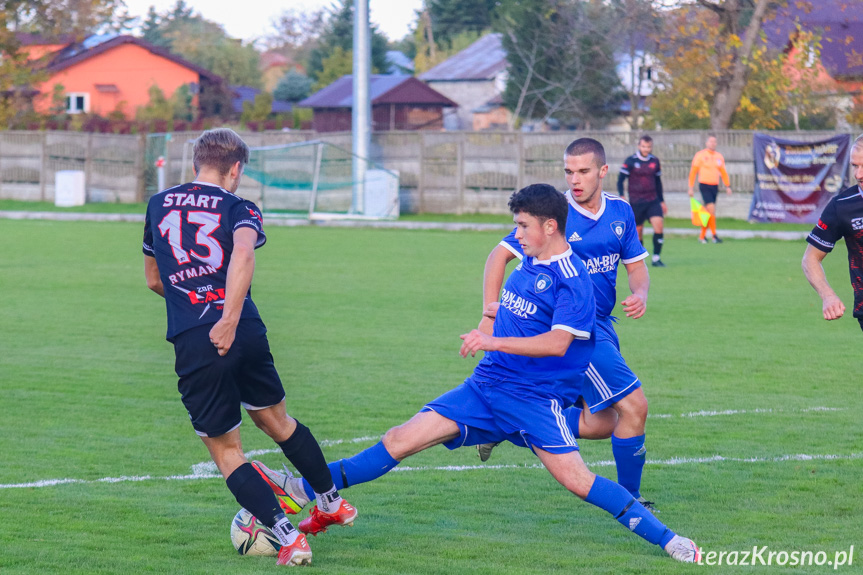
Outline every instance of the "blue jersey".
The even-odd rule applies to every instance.
[[[601,208],[594,214],[580,207],[567,190],[565,194],[569,203],[569,209],[566,226],[566,235],[574,253],[581,259],[594,285],[594,293],[596,301],[596,313],[598,317],[605,317],[610,315],[616,303],[616,289],[617,269],[620,262],[627,264],[646,259],[649,254],[639,241],[632,209],[627,202],[618,196],[601,192]],[[521,259],[523,254],[513,231],[500,243]]]
[[[595,307],[592,285],[580,260],[568,249],[565,253],[546,261],[529,258],[524,259],[509,277],[504,287],[494,325],[494,337],[529,337],[560,329],[573,334],[575,338],[563,357],[545,357],[535,358],[495,351],[486,353],[474,372],[478,375],[498,381],[505,385],[529,388],[531,392],[554,397],[569,397],[577,387],[571,384],[582,377],[589,364],[594,347]]]
[[[222,317],[228,268],[233,248],[233,232],[239,228],[250,227],[258,233],[256,248],[265,243],[261,212],[255,205],[213,184],[193,182],[164,190],[151,198],[147,208],[143,241],[143,253],[156,259],[164,290],[167,312],[167,340],[172,341],[175,336],[197,326],[216,323]],[[260,318],[249,289],[244,302],[241,318]]]

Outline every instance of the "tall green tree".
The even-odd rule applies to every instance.
[[[0,11],[0,129],[5,129],[32,113],[32,87],[44,79],[45,75],[35,70],[34,63],[28,60],[26,51],[23,50],[16,33],[21,30],[22,25],[26,26],[25,18],[27,14],[39,8],[40,2],[33,0],[5,0]]]
[[[344,53],[353,53],[353,0],[343,0],[340,7],[334,7],[328,12],[318,44],[310,53],[307,68],[308,75],[319,82],[319,76],[324,69],[324,61],[333,55],[334,51],[338,48]],[[376,25],[371,24],[371,51],[372,71],[378,73],[387,69],[386,53],[387,49],[387,38],[378,30]]]
[[[290,102],[297,102],[307,97],[311,91],[312,81],[309,77],[294,70],[290,70],[279,82],[273,93],[273,98],[276,100]]]
[[[123,0],[39,0],[30,2],[5,2],[4,5],[17,4],[17,12],[15,25],[17,30],[40,34],[48,39],[71,35],[81,39],[93,34],[113,31],[120,32],[129,29],[133,21]]]
[[[272,114],[272,110],[273,96],[266,92],[262,92],[256,95],[253,102],[244,102],[240,122],[244,124],[265,122]]]
[[[498,0],[427,0],[427,7],[430,18],[435,41],[438,48],[445,49],[451,47],[453,38],[463,33],[468,32],[479,34],[491,28]]]
[[[145,40],[169,50],[225,79],[228,84],[252,86],[257,88],[261,87],[261,77],[258,69],[260,56],[254,46],[229,37],[222,26],[203,17],[186,4],[185,0],[177,0],[173,7],[161,14],[157,12],[151,7],[142,25],[142,36]]]
[[[565,0],[503,0],[494,26],[502,35],[502,43],[507,53],[509,75],[503,97],[506,106],[513,112],[513,123],[518,119],[547,121],[552,118],[567,123],[576,123],[583,127],[596,127],[614,115],[623,95],[617,74],[612,45],[609,41],[612,21],[606,4],[600,0],[573,2]]]
[[[772,129],[829,125],[824,108],[829,105],[823,94],[830,91],[819,78],[820,40],[817,35],[798,30],[790,46],[792,50],[770,50],[763,35],[755,40],[745,60],[746,72],[741,81],[739,96],[725,101],[728,106],[734,103],[733,109],[718,116],[716,94],[733,65],[727,51],[716,47],[727,43],[717,13],[689,4],[667,15],[658,55],[660,62],[659,88],[654,96],[651,108],[652,115],[664,128],[675,129],[709,128],[714,129]]]
[[[344,76],[352,74],[353,60],[353,53],[350,51],[345,51],[340,47],[335,47],[330,54],[324,60],[322,70],[318,73],[317,80],[312,87],[313,90],[318,91]]]

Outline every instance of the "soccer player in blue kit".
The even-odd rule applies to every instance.
[[[314,484],[313,491],[322,503],[322,519],[330,524],[351,524],[358,512],[341,498],[333,482],[319,445],[307,427],[285,413],[285,392],[275,368],[266,335],[266,329],[251,298],[250,288],[255,266],[254,251],[266,242],[260,209],[235,195],[251,150],[236,133],[226,128],[204,132],[194,144],[195,181],[159,192],[150,199],[147,209],[143,243],[145,276],[150,289],[165,298],[168,322],[167,339],[174,344],[179,390],[196,434],[201,437],[236,500],[274,533],[281,543],[277,565],[310,564],[312,555],[305,537],[295,529],[284,513],[297,513],[301,508],[268,475],[274,473],[258,462],[247,462],[240,441],[241,404],[257,426],[277,443],[289,461]]]
[[[695,543],[672,532],[620,485],[590,472],[579,455],[578,446],[563,416],[563,408],[574,400],[581,390],[572,383],[582,378],[594,350],[595,303],[593,286],[579,257],[574,255],[563,234],[567,216],[567,203],[562,194],[547,184],[533,184],[512,195],[509,204],[516,227],[514,236],[525,256],[504,285],[492,336],[476,329],[462,336],[461,356],[487,352],[466,382],[425,405],[422,410],[405,423],[390,429],[379,443],[350,458],[329,464],[332,478],[339,489],[374,480],[398,465],[404,458],[441,443],[450,449],[487,442],[506,441],[532,450],[557,481],[580,498],[611,513],[617,521],[646,540],[661,547],[678,561],[695,562],[700,555]],[[314,508],[311,516],[298,525],[303,532],[315,534],[326,530],[326,526],[316,524]],[[305,490],[309,502],[315,497],[308,484],[300,485],[301,478],[284,478],[294,494]]]
[[[645,428],[648,406],[638,378],[627,365],[621,354],[611,315],[616,299],[617,264],[623,263],[627,272],[631,294],[621,302],[624,313],[630,318],[640,318],[645,313],[649,286],[649,273],[644,261],[648,256],[637,235],[633,212],[629,204],[619,196],[602,192],[602,180],[608,170],[604,149],[601,143],[588,137],[571,142],[564,153],[565,176],[569,189],[565,195],[569,206],[566,227],[566,237],[574,253],[583,261],[593,283],[596,302],[596,348],[583,385],[582,399],[585,411],[575,406],[566,410],[565,414],[574,436],[590,439],[611,438],[619,483],[648,508],[653,509],[652,503],[641,497],[640,489],[646,451]],[[524,257],[512,232],[492,251],[487,260],[483,286],[484,316],[479,329],[489,332],[494,319],[498,296],[508,261]],[[478,445],[481,460],[486,461],[494,444]]]

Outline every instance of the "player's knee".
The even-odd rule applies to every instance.
[[[648,402],[642,391],[639,389],[622,400],[615,405],[616,410],[619,415],[621,420],[625,420],[631,423],[635,422],[639,422],[643,425],[646,420],[648,413]]]
[[[400,461],[409,455],[408,446],[410,438],[407,433],[403,424],[392,428],[385,433],[382,439],[383,444],[391,456],[395,459]]]
[[[259,413],[252,416],[253,421],[260,430],[272,439],[278,443],[287,440],[294,432],[296,428],[296,421],[285,414],[276,412],[274,413]]]
[[[268,436],[272,437],[272,429],[268,422],[257,419],[252,419],[257,428],[259,429]]]

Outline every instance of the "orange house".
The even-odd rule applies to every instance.
[[[112,112],[121,112],[128,118],[133,118],[137,108],[149,102],[149,89],[156,84],[169,99],[182,85],[188,86],[193,98],[193,106],[198,107],[198,95],[204,90],[221,83],[222,79],[206,70],[165,50],[133,36],[124,35],[109,38],[91,37],[83,42],[63,45],[55,51],[57,44],[29,44],[24,46],[32,59],[43,58],[46,63],[40,68],[49,74],[48,79],[33,87],[40,93],[34,98],[34,109],[41,113],[49,112],[55,85],[62,85],[68,113],[92,113],[104,116]]]

